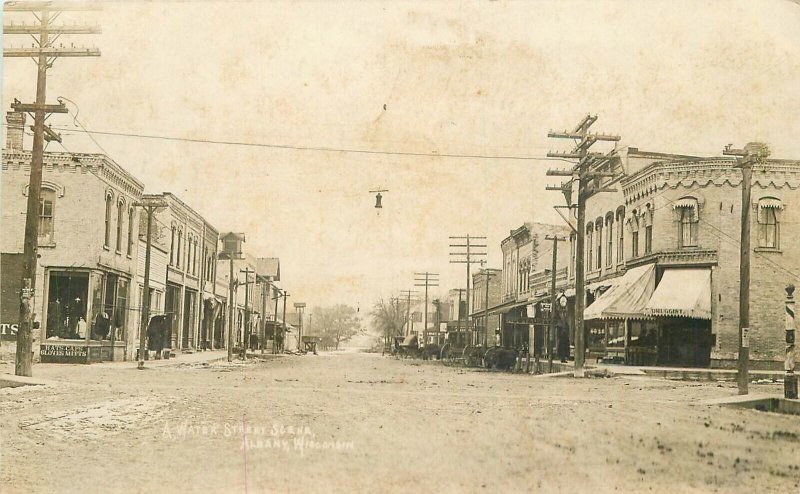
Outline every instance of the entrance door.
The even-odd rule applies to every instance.
[[[196,293],[188,290],[186,290],[184,300],[183,320],[182,347],[183,349],[192,348],[194,347],[194,336],[195,328],[194,324],[195,318],[195,301]]]

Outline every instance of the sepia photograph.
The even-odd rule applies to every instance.
[[[2,12],[2,172],[0,176],[0,493],[603,493],[800,493],[800,413],[796,341],[800,269],[800,0],[4,0]]]

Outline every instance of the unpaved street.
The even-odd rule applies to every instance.
[[[35,376],[60,384],[0,389],[1,492],[636,492],[798,492],[800,453],[800,424],[795,417],[707,406],[702,400],[736,394],[735,385],[677,382],[631,377],[575,379],[537,377],[445,367],[439,363],[404,360],[359,353],[330,353],[317,356],[285,356],[262,362],[177,365],[137,372],[131,365],[38,365]],[[754,392],[779,392],[778,385],[756,385]]]

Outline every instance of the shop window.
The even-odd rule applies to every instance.
[[[40,194],[39,222],[38,227],[38,243],[41,245],[47,245],[53,243],[54,224],[53,219],[56,194],[54,190],[42,188]]]
[[[767,249],[780,249],[780,216],[783,206],[780,200],[772,198],[762,198],[758,204],[758,233],[759,247]]]
[[[86,324],[86,301],[88,297],[89,277],[87,273],[67,273],[51,272],[49,276],[46,324],[46,338],[52,337],[68,339],[85,339],[88,325]]]

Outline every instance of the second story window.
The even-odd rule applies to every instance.
[[[764,198],[759,200],[757,222],[758,220],[758,235],[759,247],[769,249],[780,249],[780,216],[783,206],[780,200],[773,198]]]
[[[586,249],[587,267],[587,271],[593,271],[593,251],[594,253],[593,244],[593,224],[591,223],[587,226],[586,235]]]
[[[128,234],[127,255],[132,256],[134,241],[134,233],[133,229],[134,223],[134,208],[130,208],[128,212]]]
[[[652,251],[652,236],[653,228],[651,224],[645,225],[645,254],[650,254]]]
[[[46,188],[42,188],[40,194],[39,224],[38,227],[38,243],[42,245],[51,244],[53,240],[54,225],[53,220],[55,200],[55,191]]]
[[[606,259],[606,266],[610,268],[613,264],[613,247],[614,231],[613,226],[614,222],[612,213],[608,213],[606,217],[606,234],[607,238]]]
[[[698,244],[698,229],[699,217],[697,200],[693,198],[683,198],[676,202],[674,208],[677,214],[679,229],[679,247],[696,247]]]
[[[597,256],[595,266],[597,270],[601,269],[603,265],[602,261],[603,259],[603,220],[599,217],[596,222],[597,251]]]
[[[104,245],[106,248],[110,248],[111,232],[111,226],[113,206],[112,202],[113,198],[111,194],[107,194],[105,200],[105,226]]]
[[[639,255],[639,215],[637,211],[633,209],[632,215],[630,219],[631,235],[631,257],[636,259]]]
[[[123,228],[125,212],[125,206],[124,201],[120,200],[117,205],[117,214],[116,237],[116,250],[117,254],[122,252],[122,248]]]
[[[616,215],[617,217],[618,242],[617,245],[617,262],[620,263],[624,261],[624,223],[625,211],[624,207],[620,207],[617,211]]]

